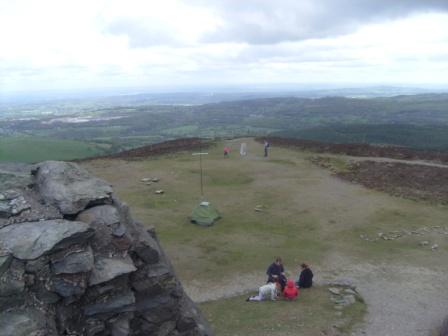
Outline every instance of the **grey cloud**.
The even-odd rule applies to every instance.
[[[331,37],[351,32],[362,24],[407,16],[417,12],[440,11],[448,11],[448,1],[444,0],[325,0],[318,1],[306,0],[250,0],[239,1],[235,0],[211,0],[207,1],[197,0],[196,4],[208,6],[214,9],[216,14],[222,19],[223,25],[215,31],[204,36],[204,42],[243,42],[251,44],[273,44],[286,41],[296,41],[315,38]]]

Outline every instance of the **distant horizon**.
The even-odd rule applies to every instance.
[[[426,91],[430,92],[432,89],[436,93],[442,91],[448,90],[448,84],[430,84],[424,83],[418,84],[396,83],[392,84],[384,83],[373,83],[369,84],[363,83],[267,83],[263,84],[257,83],[249,83],[247,84],[198,85],[149,86],[107,87],[75,88],[71,89],[43,89],[7,91],[0,91],[0,98],[4,98],[27,95],[36,97],[57,94],[63,94],[76,96],[80,95],[95,96],[103,94],[110,94],[114,96],[125,95],[156,94],[180,94],[184,93],[207,94],[214,93],[218,94],[233,93],[253,93],[306,92],[326,90],[353,90],[362,89],[364,90],[381,88],[386,89],[412,89]]]

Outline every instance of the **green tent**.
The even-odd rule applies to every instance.
[[[202,226],[210,226],[214,224],[217,220],[221,218],[221,217],[218,211],[212,206],[211,206],[209,202],[201,202],[197,207],[193,209],[191,218],[191,222]]]

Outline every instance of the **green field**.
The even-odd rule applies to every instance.
[[[135,218],[148,225],[153,225],[188,294],[197,301],[219,335],[240,335],[234,330],[242,330],[241,335],[295,335],[294,328],[300,322],[302,335],[318,335],[328,327],[329,316],[335,316],[326,288],[319,286],[307,296],[289,306],[284,303],[248,307],[241,294],[247,295],[265,282],[265,270],[275,256],[282,256],[289,277],[297,278],[299,263],[308,261],[315,272],[317,281],[348,275],[362,278],[368,288],[375,286],[373,275],[380,274],[382,281],[400,284],[409,280],[407,272],[400,278],[396,271],[424,265],[435,270],[444,266],[448,251],[448,243],[445,236],[406,236],[399,240],[368,242],[360,238],[360,234],[375,237],[378,233],[405,229],[410,231],[421,228],[446,225],[448,211],[446,207],[394,197],[337,179],[327,170],[314,166],[309,159],[310,153],[272,147],[269,159],[262,158],[263,147],[251,139],[222,141],[209,149],[203,163],[205,196],[222,214],[223,218],[213,227],[203,228],[188,222],[191,211],[201,201],[198,158],[186,152],[133,161],[115,160],[96,160],[82,163],[93,174],[111,182],[117,195],[129,205]],[[270,310],[279,317],[287,307],[294,307],[279,327],[267,333],[266,324]],[[423,238],[439,244],[437,254],[418,245]],[[363,320],[365,311],[360,307],[346,317],[358,323]],[[248,156],[242,158],[238,152],[241,141],[248,143]],[[140,181],[146,177],[157,177],[161,181],[148,186]],[[222,149],[224,145],[230,146],[232,150],[229,158],[223,158]],[[155,195],[156,189],[164,189],[164,195]],[[420,273],[412,274],[412,280],[418,281]],[[313,316],[307,317],[301,312],[313,311]],[[376,296],[383,295],[385,287],[381,287]],[[262,206],[263,212],[254,211],[256,206]],[[407,296],[417,295],[413,289]],[[343,161],[337,163],[344,168]]]
[[[47,160],[69,160],[95,156],[104,153],[104,148],[97,144],[79,141],[54,139],[30,136],[13,136],[9,137],[0,137],[0,162],[19,162],[32,163]]]

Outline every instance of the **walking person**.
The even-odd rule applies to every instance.
[[[224,157],[228,157],[230,152],[230,148],[227,146],[225,146],[224,149]]]
[[[264,157],[268,157],[268,150],[270,146],[269,142],[266,139],[264,142]]]

